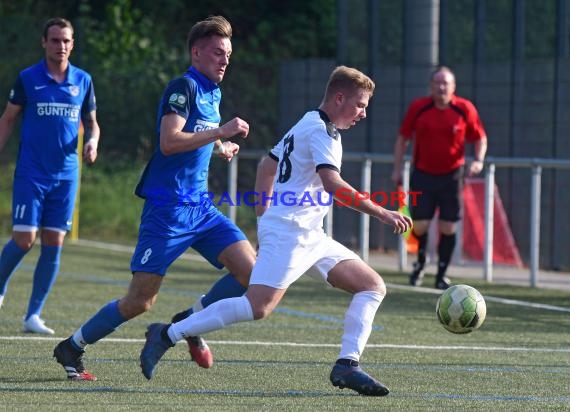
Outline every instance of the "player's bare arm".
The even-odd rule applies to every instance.
[[[227,139],[236,136],[246,138],[249,133],[249,124],[239,117],[234,118],[223,125],[217,128],[196,132],[186,132],[182,131],[186,123],[184,118],[173,112],[162,117],[160,129],[160,150],[165,155],[169,155],[193,150],[221,139]]]
[[[335,193],[342,189],[343,191],[343,196],[346,195],[350,197],[349,207],[360,212],[365,213],[377,218],[384,223],[394,227],[394,233],[400,234],[405,232],[412,227],[412,219],[396,211],[391,211],[380,206],[368,199],[357,198],[357,190],[344,180],[337,171],[330,169],[322,168],[318,172],[326,192]]]
[[[19,115],[22,110],[22,106],[11,104],[13,103],[8,102],[4,112],[0,118],[0,151],[2,150],[9,138],[14,128]]]
[[[84,135],[83,158],[87,164],[93,164],[97,157],[98,151],[97,153],[100,134],[100,128],[96,119],[96,111],[91,111],[87,116],[82,119],[84,126]]]
[[[265,212],[269,205],[263,203],[262,193],[265,194],[265,200],[272,196],[274,179],[277,171],[278,162],[268,156],[266,156],[258,163],[255,185],[255,192],[260,194],[256,200],[257,203],[255,207],[256,216],[262,216]]]
[[[474,143],[474,161],[470,163],[467,173],[468,176],[473,176],[479,174],[482,170],[484,166],[484,159],[486,154],[487,148],[487,138],[485,137]]]
[[[394,163],[393,170],[391,178],[395,185],[401,184],[402,176],[402,161],[408,145],[408,143],[402,135],[398,135],[394,147]]]

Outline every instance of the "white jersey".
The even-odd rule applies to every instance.
[[[342,153],[341,137],[335,126],[330,121],[325,113],[319,110],[306,112],[302,119],[286,133],[284,138],[271,150],[270,157],[278,161],[278,165],[273,194],[269,207],[260,219],[258,229],[259,253],[251,275],[250,284],[259,284],[278,289],[285,289],[311,268],[316,269],[308,272],[311,276],[318,276],[328,283],[328,272],[341,261],[360,258],[355,253],[326,235],[323,229],[323,220],[333,200],[331,194],[326,193],[317,170],[324,168],[332,168],[340,173]]]
[[[289,227],[312,230],[322,228],[324,218],[333,202],[332,194],[325,192],[322,182],[317,171],[322,168],[332,168],[340,173],[342,154],[341,135],[323,111],[315,110],[306,113],[285,135],[271,151],[269,156],[278,161],[277,173],[274,183],[274,190],[272,198],[265,199],[269,205],[261,220],[265,224],[285,224]]]

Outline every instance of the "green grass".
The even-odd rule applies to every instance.
[[[136,410],[295,411],[399,410],[403,411],[486,410],[501,411],[570,410],[570,343],[570,297],[569,292],[486,284],[480,281],[468,281],[487,298],[487,318],[481,329],[467,335],[452,335],[438,325],[434,311],[438,294],[406,287],[407,276],[382,270],[389,285],[389,293],[376,317],[375,327],[361,361],[365,369],[388,385],[392,391],[386,398],[367,398],[331,386],[327,377],[338,353],[343,318],[350,296],[305,278],[293,285],[276,312],[267,320],[236,325],[206,336],[217,360],[211,370],[199,369],[189,358],[185,344],[179,344],[165,355],[152,381],[145,380],[137,363],[146,324],[156,321],[167,321],[173,313],[191,304],[220,275],[206,264],[193,260],[178,260],[167,275],[155,307],[149,312],[124,325],[110,338],[88,348],[85,359],[88,369],[100,378],[97,382],[68,382],[62,369],[52,358],[53,347],[108,301],[123,295],[128,284],[130,254],[85,247],[69,243],[65,248],[60,275],[42,315],[56,331],[56,337],[41,337],[20,333],[21,318],[26,308],[38,248],[29,254],[11,281],[4,305],[0,311],[0,410],[55,410],[70,409],[96,411]],[[530,306],[524,301],[567,308],[565,312]],[[501,298],[523,302],[518,305],[509,304]]]

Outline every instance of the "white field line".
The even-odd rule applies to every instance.
[[[486,295],[484,295],[485,301],[491,302],[495,302],[508,305],[522,306],[530,308],[542,309],[554,311],[570,313],[570,308],[545,304],[503,298]],[[419,293],[435,294],[437,295],[443,292],[440,290],[428,288],[420,288],[413,286],[387,283],[388,287],[394,289],[410,290]]]
[[[563,353],[570,353],[570,347],[556,348],[513,347],[483,346],[434,345],[408,345],[386,344],[368,344],[367,349],[375,348],[378,349],[398,349],[421,350],[466,350],[489,351],[522,352]],[[233,345],[266,346],[301,347],[316,348],[339,348],[340,344],[314,343],[278,342],[256,341],[208,340],[208,343],[219,345]],[[63,340],[65,338],[57,337],[25,336],[0,336],[0,341],[52,341],[54,342]],[[102,343],[133,343],[140,344],[146,341],[142,339],[114,338],[106,338],[100,341]]]

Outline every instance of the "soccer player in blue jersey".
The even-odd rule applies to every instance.
[[[323,220],[331,205],[315,201],[321,193],[346,193],[350,207],[360,212],[368,214],[393,227],[395,233],[401,234],[412,227],[411,219],[396,211],[388,210],[368,199],[359,202],[359,192],[341,177],[342,149],[340,129],[348,129],[366,117],[366,109],[375,87],[374,83],[368,76],[353,68],[339,66],[331,73],[322,102],[318,109],[308,111],[285,135],[258,166],[255,189],[259,195],[255,213],[260,217],[258,227],[259,253],[251,275],[250,285],[244,296],[221,300],[181,321],[170,324],[153,323],[147,328],[147,339],[140,356],[142,372],[147,379],[151,379],[156,365],[167,350],[184,337],[214,331],[236,323],[261,319],[269,316],[284,296],[289,286],[312,267],[316,270],[325,283],[354,295],[346,312],[339,356],[330,374],[331,384],[341,388],[349,388],[365,396],[386,396],[389,392],[387,387],[369,375],[360,367],[359,360],[371,332],[375,314],[386,294],[386,286],[381,276],[352,251],[327,235],[323,228]],[[294,205],[261,200],[265,196],[287,192],[296,196]],[[314,201],[307,201],[306,194]]]
[[[0,307],[5,299],[8,282],[20,262],[36,241],[38,230],[41,229],[41,252],[34,272],[32,291],[23,324],[24,332],[48,334],[55,332],[39,317],[58,273],[61,252],[66,232],[71,228],[73,211],[78,183],[78,137],[81,121],[85,131],[84,135],[83,158],[89,165],[96,160],[100,129],[96,119],[96,105],[93,83],[90,75],[69,62],[69,57],[74,45],[73,28],[70,22],[62,18],[52,18],[45,23],[41,42],[45,52],[45,58],[20,73],[10,93],[9,100],[0,120],[0,151],[4,147],[21,113],[22,115],[21,138],[13,185],[12,216],[13,227],[12,236],[3,249],[0,258]]]
[[[174,316],[173,320],[180,320],[222,298],[241,296],[245,292],[255,259],[255,251],[240,229],[213,205],[210,198],[206,196],[209,162],[215,147],[221,157],[229,161],[238,153],[239,146],[233,142],[221,140],[236,136],[247,137],[250,126],[243,120],[237,117],[220,126],[219,109],[221,94],[218,84],[222,81],[232,52],[232,29],[230,23],[222,16],[214,16],[195,24],[190,31],[187,42],[192,64],[184,75],[171,81],[166,88],[159,105],[157,119],[157,145],[152,157],[145,168],[135,193],[145,199],[141,220],[138,243],[131,262],[132,278],[126,296],[108,303],[86,322],[71,336],[56,346],[53,354],[72,380],[96,380],[94,376],[85,370],[82,359],[86,345],[95,343],[111,333],[124,322],[150,309],[155,302],[164,276],[171,263],[190,247],[197,251],[214,266],[220,269],[226,267],[229,273],[216,282],[208,293],[200,298],[193,307]],[[211,367],[213,360],[207,344],[198,336],[187,336],[191,357],[202,367]]]

